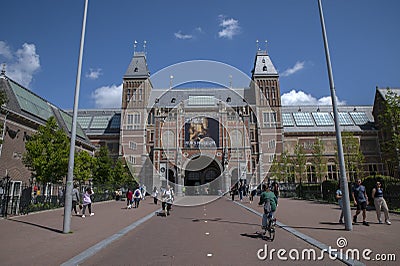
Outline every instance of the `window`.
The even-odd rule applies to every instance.
[[[132,155],[130,155],[129,158],[129,163],[134,164],[136,164],[136,157],[135,157]]]
[[[336,165],[328,164],[328,179],[338,180],[338,176],[337,169]]]
[[[140,128],[140,113],[134,113],[132,114],[128,114],[127,116],[126,125],[126,129],[136,129]]]
[[[369,174],[372,175],[376,175],[378,172],[378,168],[376,164],[369,164],[368,166]]]
[[[276,112],[263,112],[263,123],[264,127],[272,127],[276,125],[277,118],[276,116]]]
[[[276,99],[276,92],[275,87],[271,87],[272,95],[272,99]]]
[[[317,181],[316,179],[315,166],[313,165],[307,165],[307,178],[309,183],[315,182]]]
[[[129,148],[132,150],[136,150],[137,148],[137,143],[135,142],[130,141],[129,144]]]

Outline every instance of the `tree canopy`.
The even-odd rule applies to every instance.
[[[54,117],[50,117],[45,126],[40,126],[38,130],[25,144],[26,152],[23,157],[23,161],[26,166],[33,171],[37,181],[44,183],[50,182],[53,183],[61,183],[64,177],[66,176],[68,167],[69,143],[68,137],[64,131],[60,129],[55,118]]]

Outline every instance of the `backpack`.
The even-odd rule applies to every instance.
[[[135,193],[135,197],[139,197],[140,195],[140,194],[139,190],[136,190]]]
[[[271,207],[271,203],[269,197],[264,204],[264,213],[270,213],[272,209]]]

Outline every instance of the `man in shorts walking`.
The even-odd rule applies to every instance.
[[[353,222],[356,223],[358,214],[362,211],[363,221],[363,225],[368,226],[369,226],[369,224],[366,220],[366,209],[368,201],[368,198],[366,192],[365,186],[362,185],[361,179],[358,178],[355,185],[353,186],[352,191],[352,198],[353,196],[354,203],[357,208],[355,215],[353,217]]]

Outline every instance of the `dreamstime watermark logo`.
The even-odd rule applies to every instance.
[[[327,254],[329,259],[334,260],[354,260],[361,261],[359,260],[372,261],[396,261],[396,254],[392,253],[374,253],[371,249],[367,248],[362,250],[349,248],[345,249],[348,244],[347,239],[343,237],[339,237],[336,241],[337,248],[333,248],[330,246],[321,250],[317,250],[313,248],[304,249],[300,250],[296,249],[291,249],[289,250],[281,248],[282,249],[275,249],[273,248],[269,249],[267,244],[262,248],[257,251],[257,256],[259,260],[268,260],[272,261],[276,259],[278,260],[285,261],[291,260],[292,261],[320,261],[325,259]]]
[[[124,86],[125,107],[123,106],[121,117],[121,151],[131,172],[140,182],[150,188],[169,185],[177,191],[185,191],[187,195],[220,195],[229,191],[232,184],[240,179],[247,180],[248,184],[258,185],[266,176],[271,166],[276,149],[277,138],[276,133],[276,111],[271,109],[263,92],[247,75],[236,68],[220,62],[203,60],[197,60],[180,63],[164,68],[150,77],[150,81],[143,81],[138,88],[137,83],[128,81]],[[256,139],[260,143],[258,148],[253,146]],[[205,199],[200,199],[198,203],[203,204]]]

